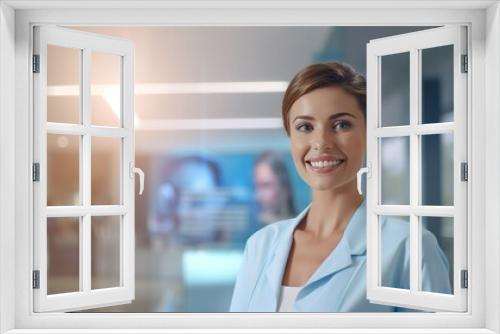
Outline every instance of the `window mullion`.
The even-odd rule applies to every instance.
[[[83,206],[86,211],[82,219],[81,231],[80,236],[81,240],[80,245],[80,278],[82,282],[81,290],[85,292],[90,292],[91,286],[91,218],[90,212],[91,200],[91,133],[86,131],[83,136],[82,159],[82,171],[81,176],[82,180]],[[91,92],[90,88],[91,78],[91,49],[85,48],[82,55],[82,119],[83,127],[87,129],[91,123]]]
[[[419,138],[415,131],[418,124],[419,115],[420,87],[419,79],[420,75],[419,56],[419,51],[413,48],[410,52],[410,126],[411,130],[410,137],[410,207],[414,207],[419,204],[419,177],[420,173],[419,154]],[[420,248],[419,236],[418,232],[419,226],[418,217],[412,209],[410,212],[410,290],[414,292],[418,291],[419,278]]]
[[[134,189],[134,178],[131,176],[130,163],[135,165],[134,146],[134,114],[133,110],[134,100],[134,90],[133,85],[134,81],[133,72],[133,53],[131,49],[131,52],[122,57],[121,68],[121,96],[122,102],[121,117],[123,129],[127,135],[123,137],[121,151],[121,174],[120,181],[122,184],[121,189],[121,199],[127,213],[121,217],[120,250],[120,269],[121,267],[120,282],[121,286],[130,287],[131,298],[134,298],[135,284],[134,278],[135,272],[135,263],[129,259],[134,259],[134,246],[135,242],[134,229],[134,202],[135,198]]]
[[[375,131],[375,136],[382,138],[393,137],[408,136],[412,134],[423,135],[427,135],[449,133],[453,133],[454,127],[454,122],[442,122],[444,123],[422,124],[396,126],[376,128]]]
[[[47,134],[77,135],[81,136],[88,133],[93,136],[106,137],[114,138],[119,137],[124,137],[128,135],[127,130],[122,128],[118,128],[102,126],[93,126],[89,124],[85,125],[77,124],[72,124],[52,122],[47,122]]]

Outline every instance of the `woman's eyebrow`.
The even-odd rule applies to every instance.
[[[310,116],[299,116],[301,115],[297,116],[292,120],[294,121],[298,119],[313,120],[314,120],[314,117]]]
[[[346,112],[340,112],[342,113],[337,113],[330,116],[329,119],[329,120],[339,118],[344,116],[348,116],[353,118],[356,119],[356,116],[350,113]],[[315,118],[311,116],[304,115],[300,115],[296,117],[295,117],[293,121],[298,120],[296,119],[314,120],[315,120]]]
[[[352,118],[356,119],[356,116],[354,114],[347,112],[340,112],[342,113],[337,113],[333,115],[330,116],[329,119],[333,119],[338,118],[345,116],[348,116]]]

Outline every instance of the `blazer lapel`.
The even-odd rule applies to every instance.
[[[308,289],[314,286],[314,283],[327,276],[332,275],[348,267],[352,264],[352,255],[362,255],[366,249],[366,214],[365,201],[363,201],[353,215],[347,227],[341,240],[337,246],[328,256],[313,274],[300,292],[298,298],[304,295]],[[278,300],[283,277],[293,239],[293,233],[296,227],[305,216],[310,208],[310,203],[303,211],[280,231],[278,238],[273,248],[274,250],[265,267],[265,290],[270,292],[268,296],[261,296],[268,301],[259,307],[265,312],[274,312],[277,308]]]
[[[276,311],[281,285],[289,254],[293,239],[293,233],[296,227],[304,217],[312,204],[309,204],[298,216],[292,219],[290,224],[287,224],[285,228],[281,231],[276,242],[273,253],[271,256],[269,261],[265,267],[265,273],[266,283],[268,286],[270,293],[269,297],[271,302],[265,307],[270,309],[267,311]]]
[[[345,231],[341,240],[334,250],[330,253],[313,274],[305,285],[298,297],[302,296],[309,288],[314,286],[314,283],[325,277],[332,275],[348,267],[352,264],[352,256],[364,254],[366,247],[366,214],[365,201],[363,201],[353,215]]]
[[[305,284],[304,287],[306,287],[323,278],[327,276],[332,275],[341,270],[350,266],[352,262],[349,249],[343,238],[337,246],[327,257],[320,265]]]

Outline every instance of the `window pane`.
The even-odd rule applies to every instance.
[[[115,287],[120,286],[120,248],[121,224],[119,216],[98,216],[92,217],[91,230],[92,273],[91,284],[92,289]]]
[[[79,217],[73,217],[69,218],[47,218],[47,243],[48,247],[47,254],[47,277],[48,275],[47,288],[48,294],[53,294],[79,291]]]
[[[410,120],[409,114],[410,92],[409,88],[410,82],[410,55],[409,52],[384,56],[381,57],[381,127],[391,126],[408,125]]]
[[[422,123],[431,123],[448,122],[453,121],[453,88],[454,83],[453,66],[453,46],[450,45],[426,49],[421,50],[422,72]]]
[[[422,233],[421,237],[422,243],[422,261],[421,265],[422,271],[422,279],[421,286],[424,291],[452,294],[453,288],[453,267],[454,261],[453,240],[453,218],[445,217],[421,217],[422,227]]]
[[[381,252],[380,256],[382,269],[381,274],[381,286],[404,289],[409,289],[410,284],[409,275],[409,257],[403,256],[409,253],[410,231],[409,227],[410,225],[408,216],[379,216],[381,231]]]
[[[421,136],[422,150],[422,205],[453,205],[453,178],[454,174],[453,155],[453,134],[442,134]]]
[[[386,204],[409,205],[409,137],[393,137],[391,138],[381,138],[381,204]]]
[[[120,127],[120,123],[121,108],[121,56],[99,53],[92,53],[91,92],[92,124],[94,125]]]
[[[121,170],[121,148],[122,138],[92,137],[92,186],[92,205],[113,205],[120,204],[120,194],[121,188],[120,184]]]
[[[186,27],[161,27],[135,30],[131,27],[122,31],[95,27],[86,29],[107,34],[111,33],[136,41],[136,80],[142,93],[135,97],[137,115],[144,122],[137,122],[135,165],[143,169],[146,175],[144,194],[139,196],[137,176],[135,183],[136,298],[131,304],[102,308],[98,312],[228,312],[246,240],[256,231],[276,222],[294,217],[311,202],[311,189],[298,174],[290,153],[289,139],[280,126],[268,128],[259,118],[279,117],[280,98],[285,88],[266,92],[269,81],[288,82],[299,69],[290,55],[325,61],[342,58],[342,45],[352,33],[363,33],[368,37],[343,56],[359,73],[366,73],[366,41],[373,37],[373,27],[235,27],[214,29]],[[276,46],[285,57],[263,57],[252,42]],[[238,85],[221,90],[221,82],[250,82],[254,93],[232,92]],[[423,27],[387,27],[381,34],[391,35],[418,30]],[[245,57],[235,57],[230,51],[235,41],[246,41]],[[158,36],[168,36],[168,47],[157,48]],[[183,83],[183,94],[173,94],[177,83]],[[199,124],[195,119],[214,119],[214,123]],[[200,93],[199,86],[206,92],[215,87],[220,93]],[[154,47],[159,52],[140,52],[142,48]],[[217,47],[207,45],[207,40],[217,40]],[[325,41],[318,54],[317,41]],[[158,131],[145,131],[156,126]]]
[[[80,136],[48,134],[47,137],[47,206],[66,205],[80,205],[79,185],[80,141]]]
[[[47,121],[51,122],[74,123],[80,123],[80,89],[81,49],[68,48],[51,45],[47,45]]]

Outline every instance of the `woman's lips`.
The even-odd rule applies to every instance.
[[[339,164],[323,167],[313,167],[310,161],[306,161],[306,167],[308,170],[318,174],[327,174],[332,172],[342,166],[344,162],[344,160],[342,160]]]

